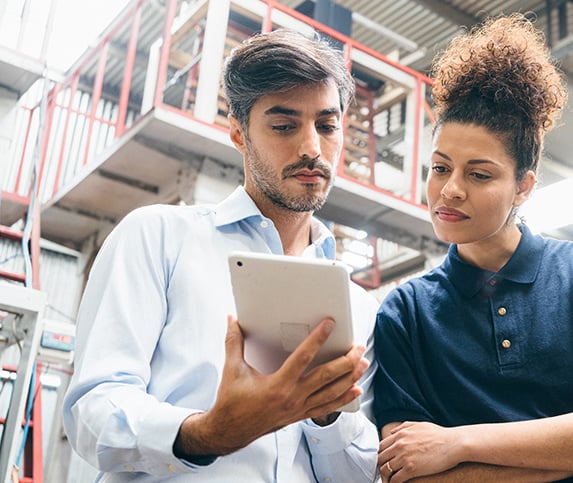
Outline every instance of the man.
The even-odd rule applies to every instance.
[[[373,327],[377,303],[362,290],[352,302],[357,344],[343,357],[304,372],[333,327],[332,320],[324,320],[274,374],[263,375],[250,368],[243,359],[243,339],[237,321],[231,316],[234,307],[226,256],[235,249],[309,257],[335,257],[334,237],[312,214],[326,199],[342,148],[342,118],[353,91],[353,82],[339,53],[325,43],[310,40],[294,32],[280,31],[253,37],[234,51],[226,63],[223,82],[228,101],[231,139],[244,158],[245,183],[218,206],[157,206],[141,208],[127,216],[107,239],[93,267],[79,312],[76,370],[64,403],[65,427],[71,443],[80,455],[103,472],[101,481],[301,482],[328,481],[351,482],[372,481],[376,476],[377,432],[363,413],[339,413],[335,410],[362,394],[359,379],[370,380],[363,346]]]

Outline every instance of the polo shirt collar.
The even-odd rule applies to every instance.
[[[516,250],[504,267],[497,273],[482,269],[469,264],[460,258],[457,251],[457,245],[453,244],[449,247],[448,254],[444,263],[445,269],[450,274],[453,283],[464,295],[471,297],[478,293],[485,285],[503,279],[522,284],[532,283],[536,277],[541,263],[544,247],[544,239],[538,235],[533,235],[527,226],[521,224],[517,226],[522,234]]]

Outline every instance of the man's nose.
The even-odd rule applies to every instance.
[[[320,136],[316,129],[314,125],[311,127],[309,127],[301,131],[301,137],[299,149],[299,155],[300,159],[306,158],[311,159],[316,159],[320,157],[321,153],[320,140]]]

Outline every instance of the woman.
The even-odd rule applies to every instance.
[[[379,310],[375,335],[378,369],[375,382],[375,415],[382,438],[377,461],[383,481],[408,481],[557,481],[573,475],[573,243],[534,236],[525,225],[516,222],[516,211],[533,191],[544,138],[566,102],[567,93],[562,76],[550,61],[543,37],[526,18],[518,14],[486,20],[485,24],[455,39],[435,63],[433,71],[436,120],[426,196],[435,233],[451,245],[444,263],[424,276],[402,284],[387,296]]]

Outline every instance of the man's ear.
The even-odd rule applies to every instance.
[[[238,150],[240,152],[244,155],[246,151],[245,134],[243,128],[241,124],[231,113],[227,116],[230,126],[230,138],[233,143]]]
[[[518,184],[514,201],[513,206],[519,206],[525,202],[528,199],[536,184],[536,176],[533,171],[529,170]]]

